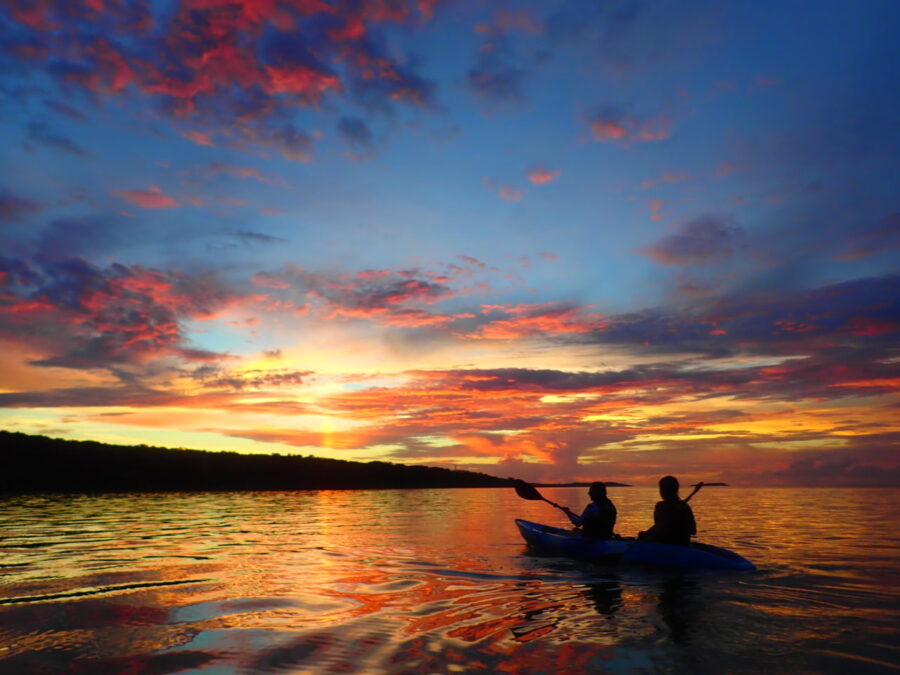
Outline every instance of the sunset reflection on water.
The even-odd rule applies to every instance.
[[[515,516],[559,525],[559,514],[546,504],[519,500],[512,490],[480,489],[29,497],[5,498],[0,509],[0,672],[304,673],[361,672],[643,672],[697,670],[708,672],[810,671],[819,672],[878,672],[897,668],[898,534],[883,526],[898,517],[898,490],[792,490],[708,489],[692,501],[703,540],[736,550],[757,563],[760,571],[748,574],[675,574],[649,569],[615,567],[530,555],[512,523]],[[647,526],[656,496],[652,489],[630,488],[609,491],[620,511],[619,531],[629,535]],[[544,493],[555,501],[579,508],[587,498],[582,489],[549,489]]]

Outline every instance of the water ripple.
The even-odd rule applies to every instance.
[[[896,669],[900,540],[885,524],[899,517],[898,491],[711,491],[692,502],[705,540],[742,552],[760,567],[753,574],[683,573],[610,566],[528,554],[511,520],[515,517],[557,523],[556,512],[501,490],[425,490],[298,493],[32,496],[0,500],[0,629],[0,671],[13,673],[190,672],[204,673],[621,672],[883,672]],[[656,495],[651,490],[631,489],[614,492],[623,534],[645,528]],[[547,497],[572,506],[583,501],[582,491],[550,489]],[[840,532],[833,527],[836,512],[842,514]],[[785,537],[794,522],[805,527]]]
[[[108,586],[51,594],[0,598],[0,605],[20,604],[41,602],[95,595],[107,595],[125,591],[158,587],[203,583],[211,581],[210,579],[188,579],[188,580],[153,582],[127,584]]]

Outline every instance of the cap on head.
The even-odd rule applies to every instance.
[[[677,497],[679,489],[679,482],[674,476],[668,475],[659,480],[659,489],[660,493],[663,498]]]
[[[605,483],[598,481],[592,483],[589,489],[589,496],[593,499],[597,499],[602,498],[606,496],[606,488]]]

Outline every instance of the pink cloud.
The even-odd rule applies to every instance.
[[[531,182],[535,184],[543,184],[551,182],[558,178],[561,174],[561,170],[550,170],[542,166],[538,166],[528,170],[528,177]]]
[[[480,269],[484,269],[488,266],[486,264],[478,259],[471,256],[465,255],[460,255],[459,259],[468,264]]]
[[[432,305],[458,295],[456,291],[447,286],[450,279],[428,274],[417,269],[398,270],[382,269],[368,269],[352,275],[316,272],[292,265],[278,275],[258,273],[250,279],[255,285],[280,291],[288,291],[308,302],[311,308],[326,319],[346,318],[371,320],[380,324],[411,327],[442,325],[471,315],[446,315],[422,309],[422,305]]]
[[[503,199],[507,201],[516,202],[520,201],[524,195],[524,191],[511,185],[505,185],[500,190],[498,194]]]
[[[175,208],[181,206],[178,202],[171,197],[163,193],[159,187],[155,186],[151,186],[145,190],[114,190],[113,194],[130,203],[141,208],[150,209],[162,209]]]
[[[59,264],[48,262],[8,281],[6,292],[0,296],[0,311],[4,316],[3,337],[24,342],[44,352],[46,357],[34,364],[72,368],[101,368],[116,363],[142,363],[150,360],[172,356],[193,361],[208,361],[222,356],[190,347],[183,321],[209,320],[240,298],[213,278],[185,276],[136,266],[129,267],[116,263],[103,270],[81,261],[76,266],[67,261]],[[23,263],[16,268],[27,269]]]
[[[291,288],[291,284],[279,277],[272,276],[261,273],[256,273],[251,278],[251,282],[255,285],[268,288],[279,289],[286,289]]]
[[[78,2],[14,0],[7,12],[20,30],[31,33],[16,55],[22,64],[35,69],[51,64],[50,74],[60,86],[75,85],[104,96],[143,94],[155,110],[176,119],[177,126],[204,129],[182,133],[186,139],[211,147],[213,138],[227,138],[233,147],[258,146],[274,148],[290,160],[310,161],[310,140],[292,127],[293,108],[318,104],[324,97],[344,97],[351,82],[353,96],[376,108],[390,109],[397,103],[431,106],[436,84],[418,73],[413,60],[394,47],[388,49],[370,34],[383,23],[414,25],[431,19],[436,0],[403,1],[385,0],[332,3],[316,0],[182,0],[165,11],[152,3],[93,0]],[[291,31],[302,33],[300,46]]]
[[[662,114],[651,117],[643,117],[629,116],[614,108],[602,108],[588,116],[587,121],[592,136],[595,140],[603,142],[614,141],[621,141],[625,143],[661,141],[670,138],[672,134],[672,121],[669,116]]]
[[[586,333],[602,328],[604,324],[602,315],[588,311],[588,307],[568,305],[561,303],[501,305],[487,305],[482,308],[482,314],[488,317],[488,321],[466,337],[485,339],[515,339],[532,335],[547,334]]]
[[[266,72],[269,79],[268,83],[264,84],[265,91],[272,94],[288,93],[305,95],[315,102],[329,89],[340,90],[341,86],[337,77],[300,65],[289,65],[291,66],[280,67],[266,66]]]
[[[595,140],[601,141],[616,140],[624,138],[627,133],[625,127],[618,123],[609,120],[598,119],[589,121],[590,129]]]
[[[205,146],[214,147],[214,144],[209,135],[206,133],[196,131],[192,131],[181,134],[187,139],[198,145]]]
[[[491,24],[476,24],[474,29],[476,33],[495,35],[506,32],[513,31],[520,31],[527,34],[535,35],[540,34],[543,30],[542,24],[527,10],[512,11],[500,8],[497,12],[495,21]]]

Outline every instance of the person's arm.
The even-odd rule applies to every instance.
[[[583,525],[586,516],[590,505],[588,505],[584,510],[581,516],[577,515],[566,507],[562,507],[564,511],[574,526],[579,527]]]

